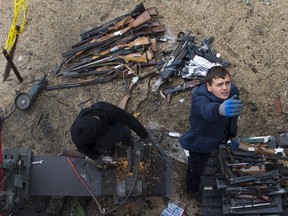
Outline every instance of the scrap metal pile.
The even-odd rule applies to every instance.
[[[288,179],[288,175],[287,156],[282,156],[288,153],[288,140],[287,131],[280,136],[271,137],[268,143],[264,144],[258,144],[263,142],[262,138],[256,141],[250,139],[250,143],[256,142],[253,144],[246,144],[247,150],[240,149],[232,152],[224,146],[219,151],[220,172],[214,173],[214,180],[216,178],[215,184],[207,183],[208,175],[204,176],[204,182],[203,203],[203,215],[210,215],[211,208],[217,215],[254,215],[260,216],[265,215],[287,215],[288,209],[287,197],[288,191],[287,187]],[[215,202],[218,198],[218,209],[219,214],[215,212]],[[213,187],[218,193],[213,194]],[[284,150],[282,154],[277,152]],[[214,204],[212,204],[212,198],[213,200]]]
[[[151,93],[158,94],[160,85],[170,81],[172,77],[182,77],[184,82],[180,85],[167,88],[159,92],[170,101],[171,94],[175,94],[194,87],[203,82],[208,69],[215,65],[221,65],[225,67],[229,67],[230,63],[223,60],[213,49],[211,45],[214,37],[203,40],[200,47],[195,44],[195,37],[190,33],[180,32],[175,42],[175,47],[168,51],[159,52],[158,42],[166,42],[169,38],[166,33],[166,27],[159,22],[159,15],[157,9],[153,7],[146,9],[142,3],[139,3],[130,13],[122,15],[107,23],[96,27],[81,34],[81,41],[72,46],[71,50],[67,51],[62,55],[65,59],[55,74],[68,78],[74,77],[78,78],[90,75],[96,76],[96,78],[82,80],[76,83],[68,83],[46,86],[47,90],[75,87],[108,82],[117,78],[132,78],[131,85],[135,84],[139,79],[158,74],[159,78],[152,86]]]

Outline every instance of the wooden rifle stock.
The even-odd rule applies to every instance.
[[[150,7],[152,8],[145,9],[148,11],[149,15],[153,16],[157,16],[158,14],[157,8],[155,7]]]
[[[118,104],[118,107],[122,108],[124,111],[129,100],[131,96],[131,92],[134,86],[137,82],[138,81],[138,77],[134,77],[131,82],[128,89],[127,90],[127,91],[123,97]]]
[[[141,14],[135,19],[131,22],[129,26],[123,29],[113,33],[107,35],[96,40],[95,41],[95,42],[99,42],[104,41],[108,39],[117,35],[121,35],[129,31],[129,30],[139,26],[151,19],[151,17],[146,9],[142,14]]]
[[[117,47],[131,48],[135,46],[145,45],[153,43],[156,43],[155,37],[154,39],[149,37],[142,37],[140,38],[139,38],[127,44],[118,45]]]
[[[127,44],[123,44],[117,45],[114,47],[110,49],[105,50],[99,53],[99,55],[96,55],[92,57],[92,59],[96,59],[103,56],[116,51],[122,48],[126,48],[128,49],[137,46],[151,44],[153,45],[151,46],[153,51],[157,51],[156,40],[155,38],[145,37],[141,37]]]
[[[130,15],[126,17],[117,23],[113,26],[109,28],[109,31],[117,30],[121,28],[125,25],[129,24],[130,26],[130,23],[134,20],[132,16]]]
[[[133,89],[134,85],[135,86],[139,79],[140,79],[144,78],[153,74],[158,70],[154,69],[149,71],[148,71],[141,74],[137,77],[133,77],[133,78],[129,86],[129,87],[124,95],[118,104],[118,107],[122,108],[124,111],[125,109],[129,99],[131,98],[131,93]]]
[[[144,53],[133,53],[122,56],[118,56],[118,58],[125,60],[126,63],[131,61],[138,62],[147,63],[148,61],[153,59],[154,57],[154,55],[152,51],[150,50],[148,50]]]
[[[151,33],[164,33],[166,30],[165,25],[159,25],[161,26],[156,26],[151,28],[149,31],[151,31]]]
[[[158,19],[156,20],[152,19],[149,23],[149,26],[152,27],[160,26],[161,24]]]
[[[155,58],[154,58],[150,60],[146,63],[141,63],[142,68],[143,67],[148,66],[152,66],[157,64],[157,62]]]
[[[271,155],[275,155],[275,149],[270,149],[264,148],[263,143],[261,146],[261,144],[259,145],[246,143],[244,142],[240,142],[239,148],[240,148],[247,151],[252,151],[256,153],[257,154],[261,154],[271,156]]]

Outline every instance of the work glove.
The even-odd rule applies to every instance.
[[[240,115],[241,111],[242,111],[244,106],[241,100],[237,99],[237,95],[234,95],[234,96],[226,100],[220,105],[219,110],[220,115],[228,117],[232,117]]]
[[[231,138],[230,141],[229,143],[228,141],[228,146],[229,144],[232,149],[233,150],[237,150],[239,148],[240,142],[240,138],[238,137],[233,137],[235,138]]]

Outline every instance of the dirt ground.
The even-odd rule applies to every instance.
[[[96,101],[106,101],[116,105],[120,100],[124,92],[124,84],[122,80],[114,80],[108,83],[83,87],[49,91],[44,89],[27,110],[23,111],[15,108],[14,101],[17,92],[26,92],[30,90],[33,83],[47,73],[48,85],[77,81],[79,79],[67,79],[55,76],[52,70],[63,62],[62,54],[70,49],[72,45],[80,41],[81,33],[131,11],[141,1],[115,0],[49,0],[45,1],[29,0],[26,29],[24,33],[20,35],[15,54],[14,61],[24,80],[21,84],[12,71],[7,81],[1,82],[0,89],[1,95],[0,112],[6,119],[2,133],[2,140],[3,148],[31,148],[35,155],[47,154],[52,155],[58,155],[61,148],[74,148],[70,135],[70,128],[73,120],[81,109],[90,105]],[[177,0],[152,0],[143,2],[146,8],[155,6],[161,16],[159,19],[175,38],[179,31],[192,31],[198,45],[204,39],[214,35],[213,48],[227,61],[233,63],[229,70],[233,76],[233,80],[240,90],[241,98],[246,106],[239,120],[238,136],[260,136],[273,135],[276,131],[288,129],[288,100],[287,91],[288,81],[287,74],[288,66],[287,35],[287,13],[288,1],[258,0],[245,1],[241,0]],[[143,99],[148,98],[136,109],[140,114],[138,118],[145,126],[151,121],[181,133],[188,129],[188,119],[191,100],[191,92],[184,92],[172,97],[171,103],[167,103],[162,97],[150,94],[147,79],[142,79],[132,93],[132,97],[128,104],[127,111],[132,112]],[[185,172],[185,164],[175,161],[174,166],[175,193],[173,199],[189,204],[189,215],[201,214],[200,203],[184,194]],[[160,215],[161,211],[167,206],[167,200],[161,197],[149,197],[135,210],[128,207],[116,211],[114,215]],[[0,10],[0,44],[4,47],[13,17],[13,1],[6,1],[2,0]],[[87,208],[87,215],[97,215],[97,205],[91,199]],[[3,55],[0,55],[0,71],[4,71],[6,61]],[[282,112],[280,112],[275,102],[278,97],[282,103]],[[173,44],[160,45],[167,50],[173,48]],[[61,215],[69,215],[66,211]],[[172,82],[177,83],[177,78]],[[180,98],[185,101],[180,103]]]

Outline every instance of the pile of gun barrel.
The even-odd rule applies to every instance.
[[[67,59],[64,63],[63,77],[75,77],[91,75],[98,75],[102,78],[99,78],[98,82],[105,82],[117,77],[127,76],[132,72],[137,71],[137,68],[156,64],[155,55],[157,48],[156,43],[157,37],[165,32],[165,26],[159,23],[157,9],[154,7],[146,9],[142,3],[140,3],[128,14],[123,15],[103,25],[88,31],[81,34],[81,41],[73,46],[71,50],[62,55]]]

